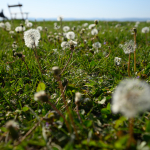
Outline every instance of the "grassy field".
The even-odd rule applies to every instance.
[[[150,113],[147,111],[142,114],[138,115],[134,118],[133,133],[134,141],[129,144],[131,133],[129,119],[121,114],[114,114],[111,109],[112,105],[112,94],[117,85],[125,78],[129,78],[128,65],[129,55],[124,53],[123,48],[124,44],[132,40],[134,43],[134,35],[132,29],[136,26],[137,31],[136,40],[136,72],[134,69],[134,54],[131,52],[130,63],[130,77],[143,80],[149,83],[150,79],[150,63],[150,35],[141,32],[143,27],[149,27],[150,23],[144,22],[137,23],[133,22],[99,22],[93,27],[98,30],[98,34],[92,35],[88,25],[95,23],[92,21],[73,21],[69,22],[63,21],[61,27],[61,22],[44,21],[42,22],[32,22],[32,27],[27,27],[24,21],[12,21],[11,28],[12,34],[4,28],[0,27],[0,149],[3,150],[57,150],[96,150],[100,149],[105,150],[123,150],[125,149],[150,150]],[[25,30],[34,29],[41,25],[40,39],[37,48],[29,48],[25,45],[24,36],[24,32],[15,32],[15,28],[21,24],[27,28]],[[70,41],[65,36],[63,29],[64,26],[69,26],[71,31],[75,33],[74,45],[71,44],[65,48],[60,47],[63,41]],[[35,100],[35,92],[45,91],[44,96]],[[57,65],[60,69],[58,74],[51,69]],[[98,42],[101,44],[100,48],[94,48],[93,43]],[[115,57],[122,58],[118,65],[114,61]],[[75,97],[78,98],[76,92],[80,92],[78,102],[75,102]],[[85,23],[88,23],[87,27]],[[80,93],[82,96],[80,99]]]

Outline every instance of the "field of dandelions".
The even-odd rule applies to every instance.
[[[149,84],[150,78],[150,34],[149,32],[150,22],[116,22],[88,21],[64,21],[60,16],[57,21],[44,21],[40,22],[34,21],[25,21],[17,20],[0,22],[0,150],[98,150],[150,150],[150,88]]]

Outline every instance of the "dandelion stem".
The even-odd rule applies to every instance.
[[[82,122],[79,112],[79,106],[80,105],[76,104],[76,110],[78,117],[78,118],[80,121],[81,124]]]
[[[61,75],[63,73],[70,61],[72,57],[74,49],[74,46],[69,49],[71,49],[71,53],[70,57],[68,61],[62,70]]]
[[[35,49],[33,48],[34,53],[38,63],[40,70],[40,71],[42,75],[42,70],[40,65],[37,53],[37,51],[35,43],[34,42]]]
[[[128,66],[128,75],[130,78],[130,61],[131,53],[129,53],[129,57]]]
[[[146,43],[146,45],[148,45],[147,38],[147,33],[145,33]]]
[[[131,145],[136,143],[135,139],[134,138],[133,125],[134,127],[134,118],[130,118],[129,121],[129,138],[127,146],[129,149]]]
[[[28,66],[23,57],[21,58],[22,60],[25,64],[27,68],[29,76],[31,77],[30,72]]]
[[[73,118],[71,114],[71,112],[68,106],[67,105],[66,99],[64,93],[64,89],[59,75],[57,75],[56,78],[58,82],[61,93],[63,101],[66,107],[67,112],[69,116],[70,120],[72,124],[77,138],[78,138],[77,130],[73,120]]]
[[[134,27],[134,72],[136,72],[136,35],[137,31]]]
[[[52,104],[54,103],[51,103],[49,100],[48,102],[57,113],[63,118],[65,122],[69,132],[71,133],[71,130],[68,122],[65,118],[63,114],[55,107],[56,106]]]

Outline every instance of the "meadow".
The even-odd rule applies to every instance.
[[[123,150],[127,149],[138,150],[150,150],[150,113],[148,107],[136,114],[132,120],[121,112],[117,113],[113,113],[112,108],[112,96],[117,86],[122,80],[131,78],[145,82],[149,85],[150,77],[150,32],[141,33],[144,27],[150,27],[150,22],[132,22],[76,21],[46,21],[38,22],[36,21],[30,22],[18,20],[9,21],[10,25],[5,22],[0,24],[0,149],[3,150],[88,150]],[[36,43],[36,37],[30,36],[30,41],[25,41],[25,34],[29,29],[37,29],[39,38]],[[125,54],[126,46],[130,41],[131,47],[134,51]],[[135,49],[136,51],[136,62],[134,56]],[[71,31],[70,35],[66,34]],[[148,101],[147,107],[150,106]],[[130,109],[126,111],[130,113]],[[136,109],[136,106],[131,109]]]

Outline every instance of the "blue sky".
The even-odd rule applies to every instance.
[[[4,14],[9,18],[10,18],[9,10],[8,9],[7,4],[11,5],[20,3],[24,5],[23,6],[22,8],[23,12],[29,12],[29,17],[40,18],[56,18],[60,15],[61,15],[65,18],[94,18],[130,18],[134,17],[139,18],[150,18],[150,0],[18,0],[1,0],[0,5],[0,12],[2,8],[4,10]],[[21,10],[18,8],[11,8],[12,13],[13,12],[18,12]],[[19,14],[18,17],[22,17]]]

